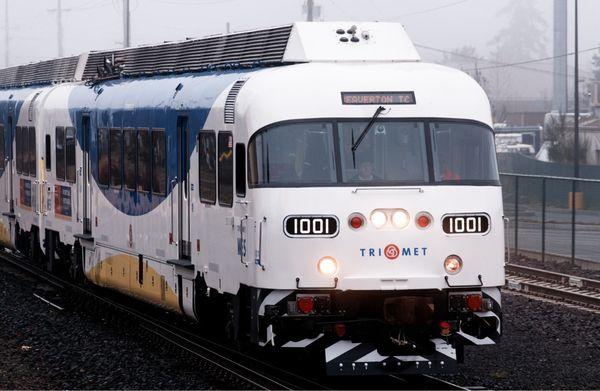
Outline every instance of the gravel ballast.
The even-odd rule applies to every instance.
[[[600,342],[597,329],[598,314],[511,293],[503,293],[503,334],[500,344],[480,347],[467,347],[465,353],[465,363],[460,365],[459,374],[446,377],[450,381],[466,386],[484,386],[490,389],[600,389],[600,367],[597,360],[600,355]]]
[[[144,341],[143,337],[132,335],[131,331],[119,330],[108,322],[93,318],[80,311],[57,310],[32,295],[39,290],[36,282],[0,264],[0,389],[191,389],[224,388],[225,384],[211,384],[203,377],[198,365],[176,357],[159,346],[151,349],[152,342]]]

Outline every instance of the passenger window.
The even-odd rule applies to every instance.
[[[139,129],[138,134],[138,164],[137,187],[139,191],[151,192],[151,147],[149,129]]]
[[[21,127],[21,144],[20,148],[21,152],[21,173],[24,175],[28,175],[29,167],[28,161],[29,157],[28,152],[28,127]]]
[[[29,127],[29,138],[28,142],[29,158],[29,172],[30,176],[37,177],[37,163],[36,146],[35,127]]]
[[[107,186],[109,185],[109,134],[107,129],[98,129],[98,181],[100,185]]]
[[[64,127],[60,126],[55,128],[55,139],[56,173],[56,178],[63,181],[65,180],[65,147],[64,143],[65,137],[65,132]]]
[[[216,168],[215,164],[216,160],[215,155],[216,145],[215,134],[211,131],[201,131],[199,138],[199,167],[200,199],[202,203],[215,204],[216,200]]]
[[[242,143],[237,143],[235,152],[236,158],[236,193],[238,197],[246,197],[246,162],[245,145]]]
[[[76,147],[75,132],[75,128],[71,127],[67,127],[66,130],[65,144],[66,156],[66,179],[68,182],[75,183],[76,181]]]
[[[153,177],[152,185],[152,189],[155,194],[166,195],[166,180],[167,176],[166,163],[166,143],[164,130],[158,130],[154,129],[152,132],[152,152],[153,158],[152,179]]]
[[[5,130],[3,125],[0,125],[0,169],[4,170],[5,166],[6,149],[5,140]]]
[[[124,129],[124,156],[125,160],[124,165],[124,179],[125,187],[129,190],[136,191],[136,136],[135,129],[127,128],[129,129]]]
[[[219,205],[232,207],[233,202],[233,138],[231,132],[219,132],[218,137],[218,187]]]
[[[46,134],[45,139],[45,165],[46,171],[51,171],[52,164],[51,163],[51,136]]]
[[[117,188],[121,188],[122,182],[122,133],[121,129],[110,129],[110,182],[111,186]]]
[[[16,127],[15,132],[16,154],[16,169],[19,174],[22,172],[22,166],[21,168],[22,162],[21,140],[21,127]]]

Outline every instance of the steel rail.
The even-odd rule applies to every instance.
[[[600,291],[600,280],[589,279],[583,277],[564,274],[536,268],[513,264],[507,264],[505,269],[512,274],[524,276],[529,276],[545,280],[547,281],[590,290]]]

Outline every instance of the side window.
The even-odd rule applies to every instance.
[[[15,129],[15,133],[16,155],[16,169],[19,174],[22,172],[22,160],[21,139],[21,127],[16,127]]]
[[[0,169],[4,170],[5,166],[6,151],[5,138],[5,130],[3,125],[0,125]]]
[[[216,201],[216,158],[215,159],[216,145],[215,134],[211,131],[201,131],[199,138],[199,168],[200,200],[204,203],[214,204]]]
[[[51,153],[51,136],[46,134],[45,139],[45,163],[46,171],[51,171],[52,166]]]
[[[135,129],[128,128],[124,130],[124,179],[125,187],[129,190],[136,191],[136,134]]]
[[[76,147],[75,132],[75,128],[71,127],[67,127],[66,130],[65,140],[66,160],[66,179],[68,182],[75,183],[76,181]]]
[[[56,178],[63,181],[65,180],[65,141],[65,132],[64,127],[60,126],[55,128],[55,149],[56,171]]]
[[[120,188],[122,184],[122,133],[121,129],[110,129],[110,185],[116,188]]]
[[[138,164],[137,187],[139,191],[151,192],[151,143],[149,129],[139,129],[138,134]]]
[[[219,132],[218,137],[218,188],[219,204],[223,206],[232,206],[233,202],[233,138],[231,132]]]
[[[20,142],[21,146],[20,145],[21,155],[21,172],[24,176],[29,174],[29,165],[28,161],[29,157],[28,150],[28,127],[21,127],[21,138]]]
[[[167,160],[166,153],[166,143],[164,130],[153,129],[151,139],[152,137],[152,155],[153,157],[152,162],[152,189],[155,194],[165,195],[166,191],[167,165],[166,164]]]
[[[236,195],[239,197],[246,197],[246,160],[245,145],[242,143],[236,143],[235,156],[236,154]]]
[[[100,185],[107,186],[109,185],[109,172],[110,168],[109,161],[109,134],[108,129],[98,129],[98,181]]]
[[[34,177],[37,176],[37,163],[36,146],[35,127],[29,127],[29,137],[28,141],[29,159],[29,174]]]

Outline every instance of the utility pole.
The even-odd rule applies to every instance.
[[[313,21],[314,19],[314,0],[307,0],[306,4],[307,10],[307,21]]]
[[[62,17],[62,13],[65,12],[70,11],[70,9],[62,9],[62,0],[57,0],[57,9],[49,9],[48,12],[57,12],[57,31],[58,53],[58,57],[63,57],[63,34]]]
[[[579,93],[578,46],[578,0],[575,0],[575,29],[574,36],[575,40],[574,53],[574,131],[574,177],[579,178],[579,148]],[[573,179],[571,203],[572,213],[571,232],[572,230],[571,261],[574,265],[575,262],[576,250],[576,202],[579,188],[578,181]]]
[[[226,22],[226,34],[230,34],[230,22]]]
[[[126,48],[130,46],[130,19],[129,0],[123,0],[123,47],[125,47]]]
[[[4,62],[5,67],[9,67],[9,27],[8,6],[8,0],[5,0],[5,26],[4,24],[5,32],[5,58]]]

